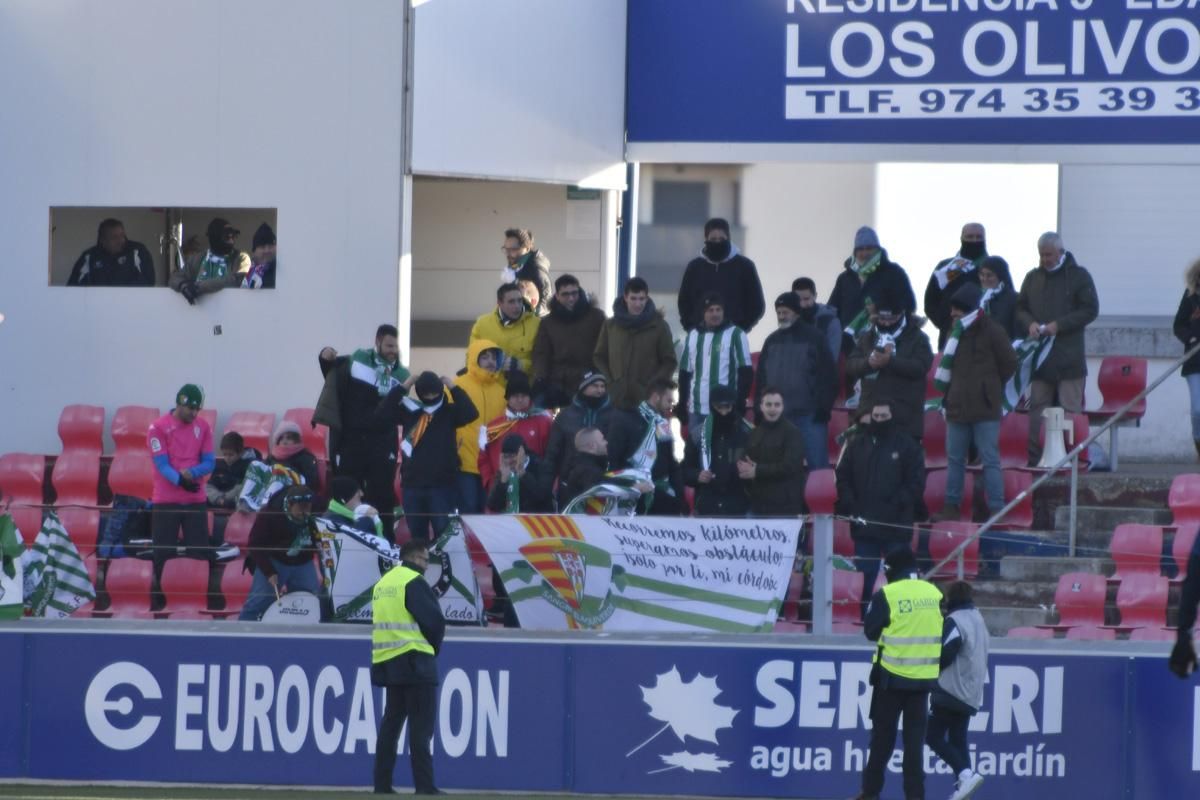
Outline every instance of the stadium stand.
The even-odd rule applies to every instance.
[[[1091,424],[1103,424],[1116,415],[1118,411],[1146,388],[1148,366],[1147,359],[1129,356],[1109,356],[1102,360],[1097,380],[1102,402],[1099,408],[1086,410],[1086,416]],[[1123,418],[1109,429],[1109,454],[1111,469],[1116,471],[1118,467],[1119,446],[1118,431],[1119,427],[1139,427],[1146,410],[1146,398],[1143,397]]]
[[[1110,552],[1116,567],[1114,574],[1109,578],[1110,583],[1122,582],[1126,577],[1135,574],[1159,575],[1161,571],[1162,554],[1164,539],[1163,530],[1160,526],[1131,523],[1124,523],[1117,526],[1113,533],[1110,545]]]
[[[930,558],[936,563],[948,556],[953,550],[977,531],[979,526],[969,522],[955,521],[933,523],[929,535],[928,544]],[[963,553],[963,574],[966,579],[972,580],[978,577],[980,563],[980,538],[975,538]],[[936,580],[953,580],[957,578],[957,558],[940,567],[932,577]]]
[[[111,433],[116,448],[108,475],[108,486],[114,494],[121,494],[148,500],[152,495],[154,466],[147,448],[146,439],[149,426],[161,415],[157,409],[138,406],[124,406],[117,409],[111,422]]]
[[[11,503],[10,510],[13,520],[27,545],[31,545],[41,528],[43,513],[41,506],[44,501],[43,488],[46,460],[45,456],[25,453],[10,453],[0,456],[0,485],[4,493],[4,502]]]
[[[1143,573],[1130,573],[1123,578],[1117,592],[1116,604],[1120,617],[1120,625],[1108,626],[1118,631],[1128,631],[1138,628],[1162,628],[1166,623],[1166,612],[1168,599],[1169,583],[1168,578],[1158,575]]]
[[[1095,574],[1075,572],[1060,576],[1055,594],[1055,603],[1059,616],[1059,623],[1036,626],[1058,631],[1066,631],[1076,627],[1089,626],[1098,627],[1104,625],[1104,614],[1107,586],[1107,582],[1104,576]]]
[[[251,411],[238,411],[231,415],[225,427],[224,432],[234,431],[242,435],[246,446],[254,448],[265,456],[269,455],[270,447],[270,438],[275,425],[276,417],[275,413],[263,413]],[[301,425],[302,433],[306,426]]]

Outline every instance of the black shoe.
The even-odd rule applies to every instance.
[[[416,795],[441,795],[446,794],[440,790],[436,788],[429,788],[431,789],[417,790],[413,793]]]

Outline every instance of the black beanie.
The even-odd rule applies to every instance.
[[[713,230],[717,229],[721,230],[725,233],[727,238],[731,237],[730,228],[728,221],[722,218],[712,218],[705,223],[704,230],[705,238]]]
[[[417,397],[422,399],[436,395],[440,398],[443,391],[443,384],[437,374],[431,371],[424,371],[418,377],[414,385]]]
[[[508,455],[516,454],[521,448],[525,447],[525,443],[521,435],[516,433],[508,433],[502,441],[501,452]]]
[[[736,405],[736,395],[732,388],[724,385],[716,385],[710,390],[709,399],[710,407],[726,404],[732,405]]]
[[[782,306],[790,309],[794,312],[799,315],[802,311],[799,299],[795,292],[787,291],[778,296],[774,304],[775,308]]]
[[[522,372],[514,372],[509,374],[505,391],[505,398],[507,399],[516,394],[532,395],[530,382],[527,375]]]
[[[907,576],[916,570],[917,564],[915,555],[908,546],[903,546],[887,554],[884,560],[886,576],[890,582]]]
[[[254,234],[252,242],[252,250],[262,246],[276,245],[276,236],[269,224],[265,222],[258,227]]]
[[[334,476],[330,483],[330,495],[332,499],[344,504],[348,501],[359,491],[360,487],[356,479],[347,475]]]
[[[959,309],[968,314],[978,309],[982,297],[983,291],[979,284],[972,282],[967,282],[955,291],[951,298],[951,306]]]
[[[213,219],[208,226],[206,234],[210,248],[214,253],[223,254],[228,253],[232,248],[225,241],[225,230],[229,228],[233,228],[235,235],[241,233],[227,220],[219,217]]]

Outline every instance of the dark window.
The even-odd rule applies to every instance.
[[[710,201],[710,187],[708,182],[656,180],[654,184],[653,199],[653,225],[683,225],[702,226],[709,217]]]

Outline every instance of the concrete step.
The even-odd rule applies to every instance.
[[[1153,525],[1169,525],[1173,522],[1171,512],[1166,508],[1078,505],[1077,510],[1077,531],[1105,531],[1110,535],[1117,525],[1124,523],[1135,523]],[[1070,511],[1069,505],[1063,505],[1056,508],[1054,514],[1054,530],[1065,530],[1069,529]]]
[[[1057,578],[1050,580],[1037,580],[1015,581],[988,579],[980,579],[972,582],[976,605],[992,607],[1014,607],[1037,608],[1044,605],[1048,608],[1052,603],[1057,584]]]
[[[1016,582],[1052,582],[1057,586],[1057,581],[1062,575],[1074,572],[1081,572],[1109,575],[1113,570],[1112,562],[1106,558],[1084,557],[1022,556],[1006,556],[999,561],[999,574],[1001,579]]]
[[[992,636],[1003,636],[1013,627],[1038,625],[1047,623],[1049,618],[1046,612],[1039,609],[1008,607],[995,607],[981,606],[979,609]]]
[[[1082,473],[1079,479],[1077,501],[1080,505],[1105,507],[1167,509],[1167,499],[1174,474],[1158,474],[1150,475],[1119,472],[1115,473]],[[1054,520],[1058,508],[1070,504],[1070,482],[1069,473],[1051,478],[1034,492],[1034,511],[1035,527],[1044,528],[1059,527]]]

